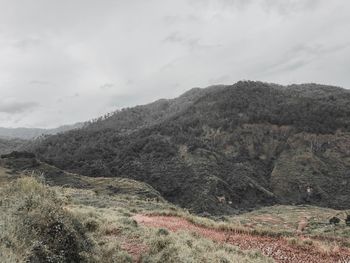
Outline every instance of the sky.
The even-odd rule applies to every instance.
[[[216,84],[232,84],[240,80],[257,80],[282,84],[313,82],[350,88],[350,0],[146,0],[0,0],[0,127],[35,127],[48,128],[88,120],[118,109],[148,103],[161,98],[173,98],[194,87],[204,87]]]

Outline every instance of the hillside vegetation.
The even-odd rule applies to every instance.
[[[28,142],[26,140],[18,139],[1,139],[0,137],[0,155],[3,154],[11,153],[11,152],[19,149]]]
[[[101,191],[101,181],[109,178],[90,178],[91,188],[78,188],[77,181],[69,181],[67,176],[59,176],[61,180],[54,181],[50,180],[53,167],[37,162],[36,168],[22,170],[19,165],[25,163],[27,158],[15,158],[10,159],[1,159],[0,170],[0,261],[5,263],[20,262],[92,262],[121,263],[202,262],[213,263],[232,262],[294,262],[297,258],[298,262],[347,262],[350,258],[349,226],[344,225],[344,212],[308,206],[275,206],[236,216],[211,217],[215,220],[196,216],[161,199],[151,198],[139,189],[143,183],[130,180],[125,188],[125,182],[115,181],[113,185],[124,190],[119,192]],[[311,220],[300,237],[296,231],[299,221],[303,216]],[[333,225],[328,223],[329,216],[339,215],[343,221],[339,224]],[[61,185],[62,180],[68,180],[64,186],[58,186],[54,183]],[[75,175],[77,179],[84,180],[83,176]],[[44,181],[50,181],[50,185],[45,184]]]
[[[194,89],[173,100],[162,100],[146,105],[122,110],[91,123],[83,128],[37,140],[27,149],[34,152],[41,160],[65,170],[93,177],[123,177],[146,182],[158,191],[167,200],[180,205],[198,213],[207,212],[215,214],[232,213],[256,207],[275,204],[310,204],[335,208],[349,208],[350,186],[350,92],[341,88],[312,84],[283,86],[258,82],[237,82],[231,86],[218,86],[205,89]],[[313,189],[309,197],[306,192],[307,186]]]
[[[25,162],[27,158],[20,157],[15,165],[14,160],[2,159],[0,169],[0,262],[7,263],[19,262],[52,263],[70,262],[74,263],[83,262],[129,263],[134,262],[150,263],[173,262],[211,262],[215,263],[228,262],[250,262],[263,263],[274,262],[256,251],[243,251],[229,244],[220,244],[188,232],[172,233],[164,229],[147,228],[140,225],[131,217],[136,213],[143,213],[159,211],[182,211],[161,199],[149,198],[147,194],[139,191],[142,183],[130,180],[127,184],[123,181],[110,182],[104,186],[112,184],[124,191],[116,192],[101,191],[101,179],[95,178],[90,178],[94,188],[75,188],[77,182],[70,182],[67,177],[60,178],[68,181],[64,187],[54,185],[57,181],[50,181],[51,186],[44,184],[51,171],[46,168],[46,173],[43,173],[44,165],[39,163],[38,170],[21,170],[18,162]],[[76,175],[82,181],[84,177]]]

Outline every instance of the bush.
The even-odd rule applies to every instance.
[[[329,224],[334,225],[338,225],[340,223],[340,219],[337,217],[333,217],[329,220]]]
[[[157,231],[157,235],[162,236],[160,235],[165,235],[165,236],[169,235],[169,231],[167,229],[161,228]]]
[[[103,248],[100,252],[99,258],[98,262],[109,263],[132,263],[133,261],[131,256],[126,252],[121,250],[121,249],[118,244],[112,243],[111,245]]]
[[[85,234],[83,226],[67,211],[63,209],[61,200],[57,197],[56,193],[45,186],[39,183],[34,179],[29,177],[25,177],[14,182],[1,191],[0,196],[1,201],[0,224],[0,250],[4,250],[8,251],[0,255],[0,261],[4,263],[6,254],[12,255],[21,261],[36,262],[88,262],[86,255],[92,250],[93,246]]]
[[[92,219],[88,220],[87,223],[86,221],[84,225],[87,230],[87,231],[94,232],[99,228],[99,225],[97,221]]]
[[[350,215],[347,215],[345,221],[346,225],[349,226],[350,226]]]
[[[245,253],[234,247],[229,245],[215,243],[209,240],[205,239],[185,233],[179,233],[175,234],[171,233],[165,234],[163,230],[159,230],[156,235],[151,238],[148,243],[149,249],[148,254],[143,257],[142,262],[145,263],[159,263],[163,262],[172,263],[198,262],[205,263],[214,263],[247,262],[273,262],[266,258],[259,253]]]

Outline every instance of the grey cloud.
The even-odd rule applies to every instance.
[[[286,0],[282,1],[278,0],[264,0],[262,1],[262,5],[266,11],[277,11],[282,14],[287,14],[302,11],[312,10],[316,8],[319,5],[321,1],[319,0]]]
[[[45,86],[48,85],[52,85],[52,83],[48,81],[40,80],[33,80],[28,83],[31,85],[41,85],[39,86],[43,85]]]
[[[245,8],[251,4],[252,4],[252,0],[221,0],[221,1],[225,8],[226,7],[231,6],[232,8],[232,6],[239,9],[240,10]]]
[[[106,83],[102,85],[101,84],[100,89],[104,90],[113,88],[114,87],[116,86],[112,83]]]
[[[0,113],[12,114],[16,114],[26,112],[38,107],[39,105],[38,103],[34,102],[19,102],[11,101],[13,102],[8,102],[4,101],[6,102],[0,102]]]
[[[322,44],[312,44],[314,45],[306,44],[298,44],[293,47],[282,56],[278,61],[271,64],[268,67],[264,72],[264,74],[269,74],[278,72],[291,71],[301,68],[313,62],[323,56],[348,48],[350,45],[348,44],[344,44],[333,46],[326,46]]]
[[[197,6],[211,6],[218,3],[221,8],[225,9],[229,8],[239,10],[237,11],[242,11],[252,6],[257,6],[261,7],[264,11],[269,12],[276,12],[282,15],[285,15],[297,12],[312,10],[318,7],[322,0],[253,0],[194,0],[190,0],[190,2]]]
[[[67,96],[63,97],[61,97],[55,101],[58,103],[62,103],[67,101],[68,100],[76,99],[80,97],[81,95],[79,93],[75,93],[72,95]]]
[[[40,45],[42,39],[34,37],[29,37],[19,40],[15,41],[13,45],[14,47],[25,50],[32,47],[36,47],[36,46]]]
[[[180,44],[193,51],[194,50],[199,51],[197,50],[214,48],[221,46],[220,44],[206,44],[199,38],[190,37],[186,37],[181,34],[178,32],[174,32],[166,36],[163,40],[163,42],[173,44]]]
[[[109,99],[108,105],[109,107],[118,108],[122,108],[127,107],[131,105],[136,105],[142,103],[142,99],[134,94],[127,94],[123,95],[119,95],[113,96]],[[141,94],[138,95],[146,95],[141,93]]]
[[[189,14],[187,15],[175,15],[165,16],[162,18],[162,22],[169,26],[170,25],[175,25],[181,23],[193,23],[200,22],[201,20],[201,18],[197,15],[193,14]]]
[[[302,59],[298,59],[295,61],[291,61],[288,63],[287,63],[280,68],[281,71],[292,71],[302,67],[310,63],[312,61],[310,60]]]
[[[198,47],[205,46],[200,44],[200,39],[198,38],[185,37],[183,36],[178,32],[173,32],[173,33],[167,36],[163,41],[166,42],[178,44],[181,44],[191,49],[200,48]]]
[[[350,47],[350,43],[348,42],[349,43],[344,43],[336,45],[331,45],[319,44],[317,43],[312,45],[302,44],[296,46],[292,49],[292,53],[304,53],[313,54],[319,56],[327,55],[328,54],[342,50],[347,48]]]
[[[219,1],[211,0],[189,0],[192,4],[199,5],[206,5],[218,3],[221,5],[226,6],[242,7],[248,5],[252,3],[252,0],[217,0]]]
[[[168,25],[172,25],[179,21],[180,17],[179,19],[179,16],[171,15],[169,16],[164,16],[162,20],[162,22],[163,22]]]
[[[118,107],[125,107],[147,102],[163,97],[174,97],[194,86],[204,86],[217,83],[228,84],[243,79],[253,79],[286,84],[294,81],[323,82],[340,86],[350,87],[350,80],[348,71],[350,58],[350,35],[350,1],[340,0],[230,0],[127,1],[44,0],[2,0],[0,12],[0,126],[26,126],[41,125],[51,127],[85,120],[96,117]],[[2,98],[17,98],[6,101]],[[10,114],[14,112],[19,112],[27,114]]]
[[[166,42],[178,44],[181,44],[192,49],[195,48],[205,47],[206,45],[201,44],[200,42],[201,42],[199,38],[187,37],[186,37],[182,35],[178,32],[173,32],[164,39],[163,41]]]
[[[172,33],[166,37],[163,41],[166,42],[172,42],[174,43],[183,42],[185,41],[184,37],[180,36],[180,34],[178,32],[174,32]]]
[[[230,79],[230,76],[227,74],[223,75],[222,75],[218,77],[209,79],[208,83],[209,85],[216,84],[228,83]]]

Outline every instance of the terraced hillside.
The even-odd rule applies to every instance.
[[[193,90],[173,100],[162,100],[151,104],[123,110],[101,119],[81,129],[49,137],[35,142],[28,149],[36,153],[41,160],[68,171],[94,177],[124,177],[146,182],[156,189],[167,200],[180,205],[198,213],[209,212],[214,214],[233,213],[251,208],[275,204],[310,204],[335,208],[349,208],[350,186],[350,91],[341,88],[314,84],[284,86],[250,81],[240,82],[230,86],[221,86]]]

